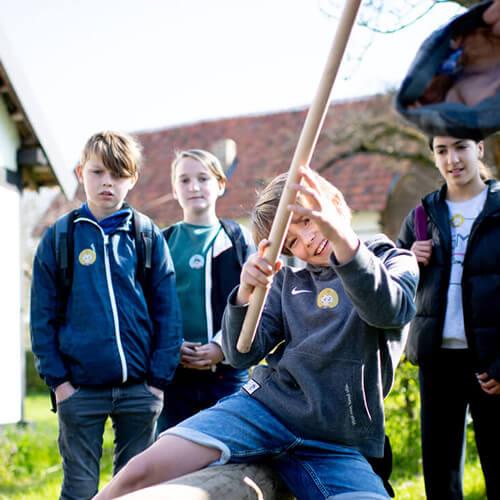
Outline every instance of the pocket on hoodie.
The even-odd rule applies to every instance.
[[[299,354],[296,350],[293,355],[281,360],[279,379],[290,388],[290,395],[300,389],[306,396],[304,403],[306,407],[302,408],[303,412],[319,415],[323,418],[335,417],[335,426],[342,432],[349,432],[353,429],[362,432],[370,427],[372,423],[372,417],[368,404],[365,390],[364,367],[362,363],[356,360],[332,358],[326,360],[325,356],[303,351]]]

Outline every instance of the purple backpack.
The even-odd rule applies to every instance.
[[[417,240],[428,240],[427,227],[427,218],[424,207],[422,205],[418,205],[415,209],[415,217],[414,222],[415,228],[415,232]]]

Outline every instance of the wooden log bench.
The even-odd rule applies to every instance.
[[[270,466],[262,464],[228,464],[220,466],[213,466],[158,485],[131,493],[120,498],[125,500],[293,500],[294,498],[288,490],[278,474],[274,472]]]

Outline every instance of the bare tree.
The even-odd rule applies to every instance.
[[[392,34],[409,26],[428,14],[437,6],[441,4],[455,4],[459,7],[468,8],[479,2],[472,0],[366,0],[363,3],[358,15],[357,24],[378,33]],[[320,10],[328,17],[338,17],[340,13],[345,0],[318,0]]]
[[[387,204],[381,215],[382,230],[393,239],[397,237],[403,218],[416,205],[425,194],[438,188],[444,182],[434,163],[428,142],[428,138],[397,114],[392,104],[394,95],[389,94],[368,99],[363,106],[346,106],[341,119],[337,119],[334,112],[327,120],[322,133],[323,140],[329,141],[328,155],[315,165],[317,171],[327,176],[339,164],[359,155],[370,156],[373,162],[381,162],[396,173],[393,184],[387,197]],[[486,140],[487,165],[494,167],[499,164],[500,152],[500,142],[495,135]],[[493,174],[498,176],[498,170],[493,168]]]

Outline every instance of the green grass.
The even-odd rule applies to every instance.
[[[58,429],[57,416],[50,411],[50,399],[47,393],[40,395],[29,395],[25,401],[25,423],[21,425],[6,426],[0,433],[0,500],[52,500],[59,497],[62,476],[61,461],[57,445],[57,433]],[[108,482],[111,476],[112,462],[112,448],[113,436],[109,420],[105,431],[103,457],[101,463],[101,480],[104,484]]]
[[[57,416],[49,411],[49,398],[47,393],[42,395],[30,395],[26,398],[25,411],[26,425],[7,426],[0,431],[0,500],[51,500],[58,498],[62,479],[61,462],[57,446]],[[401,409],[408,403],[408,411],[414,411],[413,402],[399,400],[403,392],[399,386],[395,390],[387,402],[388,431],[390,435],[394,453],[394,468],[391,481],[396,492],[396,499],[420,500],[425,498],[422,476],[418,434],[418,419],[410,421],[401,414]],[[468,429],[468,454],[464,480],[465,500],[482,500],[486,498],[481,470],[474,444],[472,430]],[[103,457],[101,465],[101,483],[106,484],[111,477],[113,436],[109,420],[105,432]],[[411,393],[411,388],[407,388],[407,394]]]

